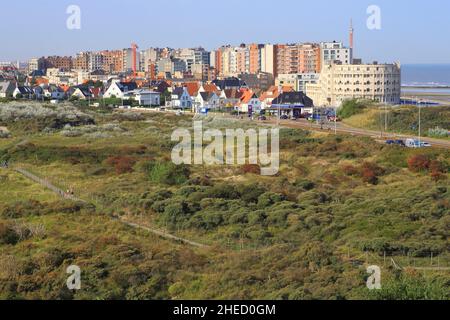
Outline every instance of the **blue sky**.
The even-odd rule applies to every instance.
[[[5,1],[2,5],[0,60],[25,60],[31,57],[54,54],[71,55],[79,51],[109,49],[128,47],[133,40],[142,47],[182,47],[203,46],[210,50],[224,44],[239,44],[243,42],[276,43],[286,43],[312,41],[342,40],[348,43],[349,19],[353,18],[355,30],[355,55],[369,61],[413,63],[450,63],[450,20],[448,16],[450,9],[450,1],[442,0],[421,1],[417,0],[323,0],[319,1],[289,0],[172,0],[168,1],[154,0],[42,0],[32,5],[26,1]],[[72,4],[79,5],[82,11],[82,30],[67,30],[66,25],[66,8]],[[381,8],[382,29],[371,31],[366,27],[367,7],[374,4]]]

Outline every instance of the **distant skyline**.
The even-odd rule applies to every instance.
[[[349,44],[349,25],[352,18],[355,31],[355,56],[366,61],[392,62],[399,61],[403,64],[439,64],[450,63],[450,42],[445,40],[450,29],[450,21],[447,16],[450,11],[450,2],[439,0],[420,1],[416,0],[345,0],[341,1],[327,0],[313,2],[300,0],[279,0],[275,2],[266,0],[229,0],[225,1],[187,0],[156,1],[136,0],[121,1],[117,0],[102,1],[72,0],[40,0],[38,6],[31,6],[21,1],[9,1],[2,4],[2,18],[0,22],[2,33],[0,44],[0,61],[25,61],[33,57],[52,55],[73,55],[81,51],[91,51],[126,48],[134,41],[143,49],[151,47],[170,47],[177,48],[202,46],[210,50],[226,44],[238,45],[242,43],[281,43],[339,41]],[[67,7],[73,4],[81,7],[81,30],[66,29]],[[368,18],[367,7],[374,4],[381,8],[381,30],[369,30],[365,24]]]

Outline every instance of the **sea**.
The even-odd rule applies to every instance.
[[[404,93],[409,92],[417,92],[435,94],[450,94],[450,64],[406,64],[402,66],[402,90]]]

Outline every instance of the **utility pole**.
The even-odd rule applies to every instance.
[[[421,101],[418,100],[419,112],[419,147],[422,147],[421,138]]]
[[[278,90],[277,105],[278,108],[277,123],[278,128],[280,125],[281,112],[280,99],[281,94],[282,96],[283,91],[282,86],[279,86]]]
[[[386,102],[385,104],[385,131],[387,134],[388,130],[388,108]]]
[[[337,107],[335,110],[335,135],[337,135],[337,116],[338,118],[337,111]]]
[[[383,131],[382,116],[382,110],[380,106],[379,118],[380,134],[380,138],[383,138]]]

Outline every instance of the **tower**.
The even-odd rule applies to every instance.
[[[138,47],[137,44],[133,43],[132,44],[132,62],[133,76],[136,76],[137,74],[137,51]]]
[[[350,25],[350,47],[353,51],[354,47],[354,31],[352,19],[351,18]]]

